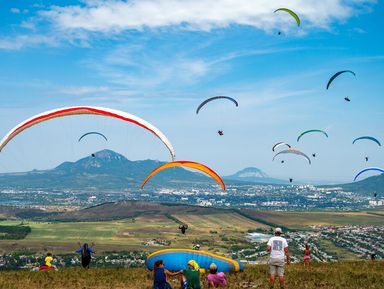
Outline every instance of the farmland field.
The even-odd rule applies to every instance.
[[[179,215],[175,216],[178,220],[189,223],[189,228],[186,234],[182,235],[178,229],[179,224],[174,220],[163,215],[153,216],[143,216],[133,219],[129,219],[116,221],[94,222],[24,222],[24,225],[30,226],[32,231],[25,239],[16,241],[1,241],[2,248],[8,250],[11,242],[21,248],[27,248],[37,250],[42,250],[41,246],[49,247],[53,246],[64,251],[73,251],[73,246],[76,246],[77,242],[94,242],[98,245],[99,251],[115,249],[129,249],[144,248],[144,243],[151,240],[156,240],[159,242],[164,242],[168,241],[174,247],[193,247],[192,241],[197,238],[203,240],[209,240],[209,243],[215,242],[218,248],[225,244],[221,241],[220,233],[238,239],[245,239],[245,234],[248,229],[264,228],[266,226],[240,216],[234,213],[229,214],[197,215]],[[1,221],[0,225],[15,225],[20,224],[20,221]]]
[[[274,224],[281,226],[285,226],[294,229],[302,229],[312,225],[331,226],[356,225],[382,225],[384,222],[384,216],[377,212],[373,215],[372,212],[296,212],[262,211],[245,210],[246,214],[252,217],[259,218]]]

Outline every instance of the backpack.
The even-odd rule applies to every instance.
[[[88,249],[88,246],[86,245],[84,245],[82,250],[81,252],[82,258],[88,259],[89,258],[90,260],[91,256],[91,255]]]

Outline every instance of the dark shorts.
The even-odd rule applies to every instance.
[[[153,289],[172,289],[171,285],[167,282],[164,284],[154,284]]]

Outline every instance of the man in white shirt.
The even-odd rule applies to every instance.
[[[270,252],[270,258],[268,263],[270,267],[270,288],[272,289],[274,286],[276,274],[279,276],[280,286],[281,289],[284,289],[285,278],[284,277],[284,272],[285,256],[286,260],[288,266],[290,263],[290,258],[288,248],[288,244],[285,238],[281,237],[282,232],[282,228],[275,228],[275,236],[270,239],[267,244],[267,251]]]

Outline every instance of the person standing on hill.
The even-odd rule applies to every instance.
[[[288,248],[288,244],[285,238],[281,237],[282,232],[282,228],[276,228],[274,232],[275,236],[269,239],[267,246],[267,251],[270,252],[270,258],[268,263],[270,268],[270,289],[274,288],[275,279],[277,274],[279,276],[280,286],[281,289],[284,289],[285,283],[284,270],[285,258],[286,256],[286,261],[288,266],[290,263],[290,258]]]
[[[303,252],[304,256],[303,257],[304,267],[309,267],[309,263],[311,258],[310,255],[311,255],[311,251],[309,245],[307,244],[306,243],[305,248]]]
[[[80,243],[79,244],[80,248],[75,252],[80,253],[81,253],[81,261],[83,268],[89,269],[89,265],[92,258],[91,255],[91,253],[95,253],[96,252],[92,249],[94,248],[89,247],[87,243],[85,243],[82,247]],[[91,246],[95,245],[92,242]]]

